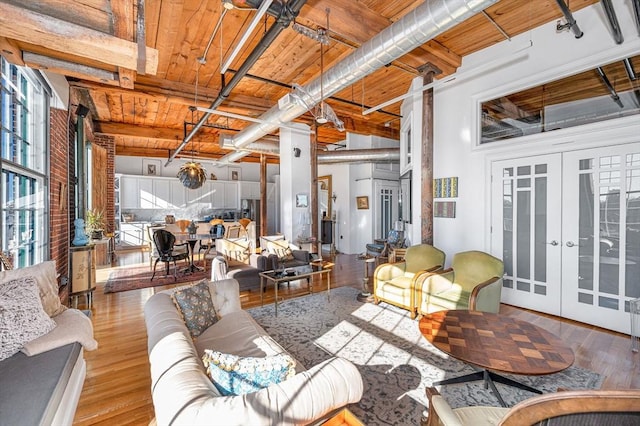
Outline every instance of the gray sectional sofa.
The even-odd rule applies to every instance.
[[[298,362],[295,367],[296,373],[293,377],[251,393],[234,396],[222,396],[206,373],[202,358],[205,348],[245,357],[261,357],[284,353],[284,349],[267,334],[255,321],[248,312],[241,309],[238,281],[231,279],[208,283],[218,321],[193,340],[171,296],[176,289],[160,292],[150,297],[145,306],[145,318],[148,336],[148,348],[151,370],[153,400],[157,425],[203,425],[215,423],[229,425],[300,425],[318,422],[350,403],[358,402],[362,396],[363,384],[360,373],[352,363],[344,359],[335,357],[307,369]]]

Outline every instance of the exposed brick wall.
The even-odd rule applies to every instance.
[[[72,192],[72,188],[69,182],[69,155],[75,135],[73,130],[68,124],[68,111],[50,108],[50,165],[49,198],[50,214],[49,218],[50,236],[50,258],[56,261],[57,272],[63,277],[68,277],[68,257],[70,241],[70,226],[69,203],[67,199]],[[62,302],[67,305],[68,299],[68,286],[62,289],[60,296]]]

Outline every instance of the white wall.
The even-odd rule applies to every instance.
[[[555,21],[492,47],[465,57],[458,72],[460,76],[489,61],[505,57],[516,48],[531,40],[533,44],[526,52],[525,57],[466,79],[461,78],[434,88],[434,178],[458,176],[459,180],[459,197],[452,200],[457,202],[455,219],[434,218],[434,245],[446,251],[448,264],[455,252],[473,249],[491,251],[489,230],[490,216],[489,190],[491,161],[574,149],[589,146],[627,142],[640,134],[640,120],[637,116],[561,130],[478,146],[479,102],[573,74],[626,57],[637,55],[640,50],[640,41],[633,18],[631,1],[614,2],[625,42],[617,46],[611,37],[600,3],[576,12],[574,16],[585,35],[577,40],[570,32],[556,33]],[[414,193],[413,225],[410,231],[414,241],[419,241],[416,212],[421,204],[416,182],[421,182],[420,167],[413,167]],[[414,156],[420,156],[420,113],[413,115]],[[409,110],[421,111],[420,94],[404,102],[402,113],[406,117]],[[422,77],[414,80],[414,87],[422,86]]]

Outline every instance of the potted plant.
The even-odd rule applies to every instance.
[[[102,239],[103,235],[104,225],[105,225],[103,211],[95,209],[87,211],[86,215],[85,224],[86,233],[93,239]]]

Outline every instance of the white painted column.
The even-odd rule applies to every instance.
[[[291,123],[295,128],[280,128],[280,229],[287,239],[295,244],[299,236],[303,234],[305,226],[303,218],[309,214],[311,182],[310,135],[311,130],[308,125],[297,123]],[[306,196],[307,207],[296,207],[296,196]],[[297,148],[299,152],[299,157],[294,156]],[[307,224],[306,230],[308,234],[309,227]]]

